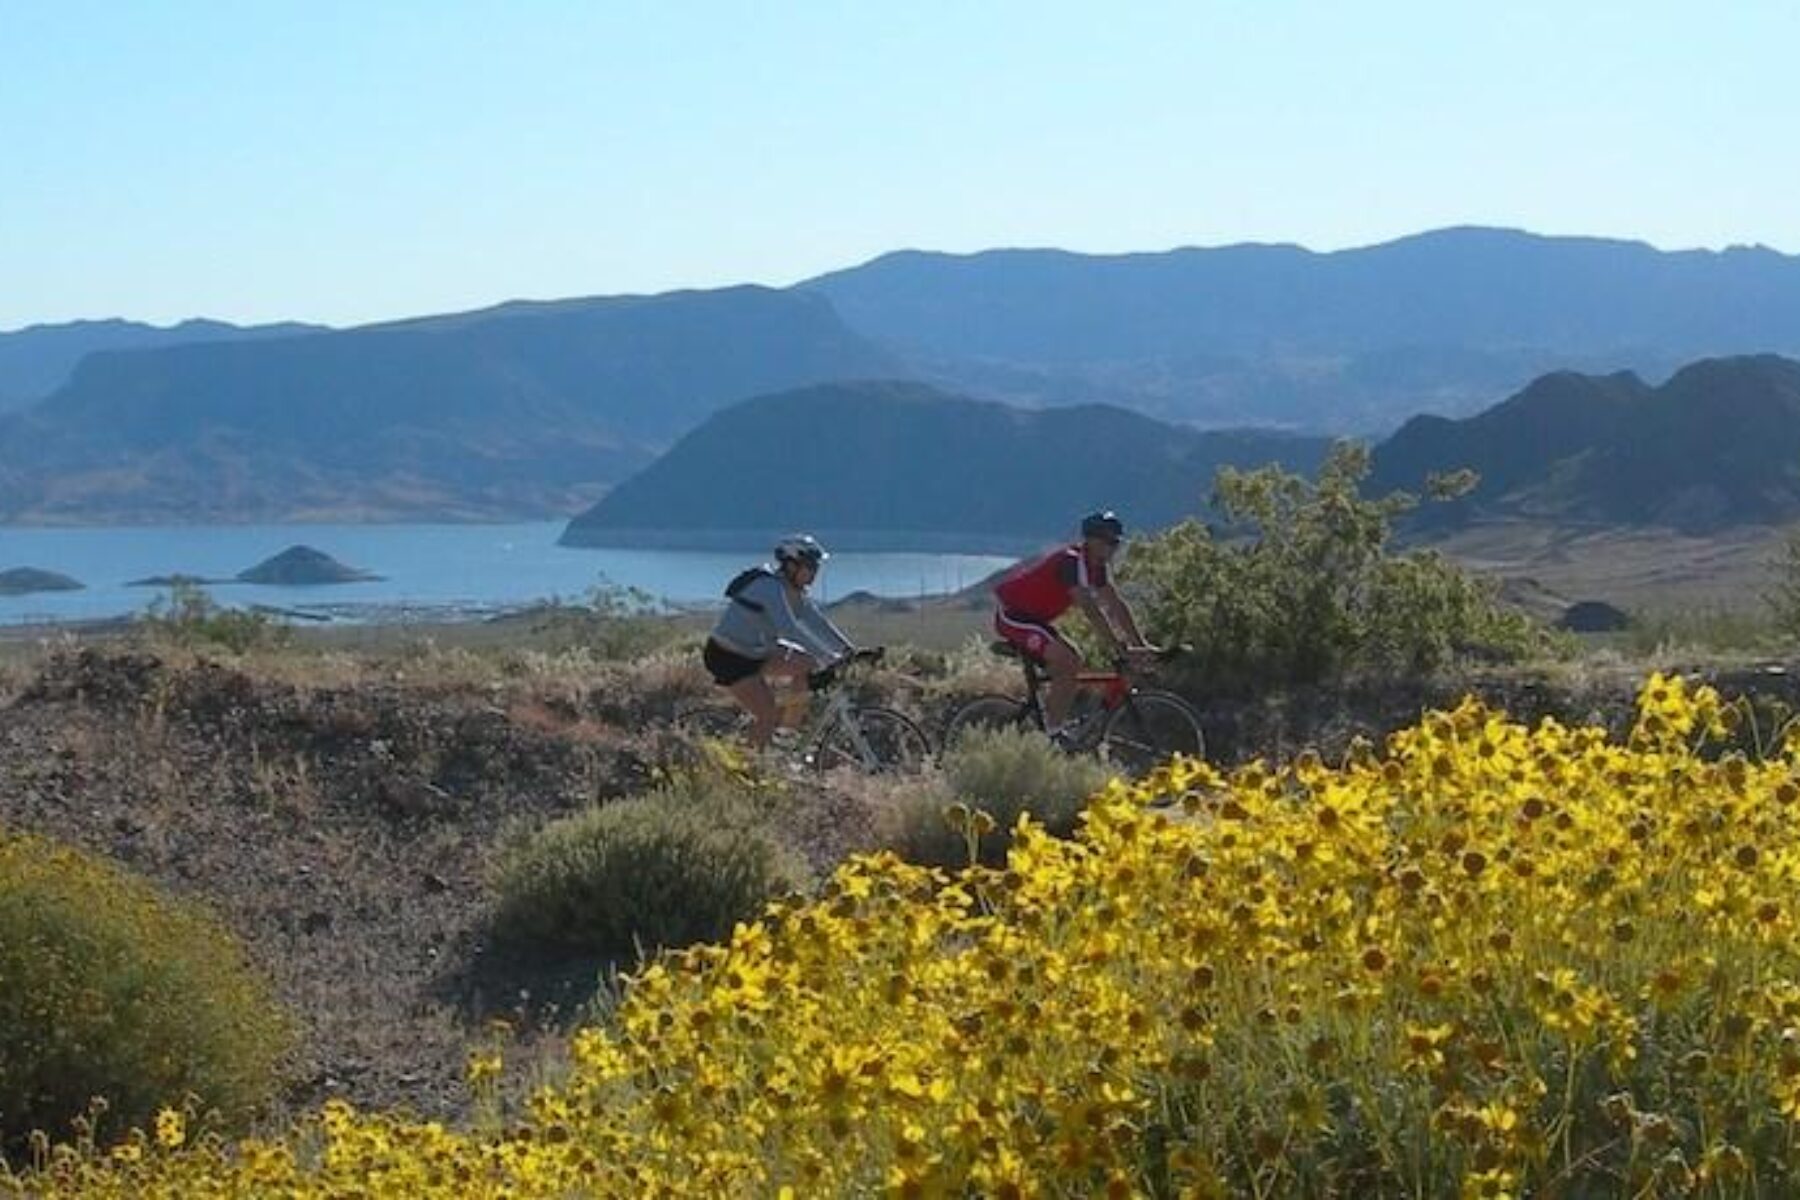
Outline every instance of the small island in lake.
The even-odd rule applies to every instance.
[[[327,554],[308,546],[295,545],[251,568],[239,573],[237,581],[246,583],[288,586],[380,581],[382,577],[341,563]]]
[[[0,571],[0,596],[14,596],[38,593],[83,590],[85,586],[80,582],[60,573],[29,567],[20,567]]]

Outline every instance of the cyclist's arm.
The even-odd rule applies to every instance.
[[[1107,610],[1113,627],[1123,634],[1125,647],[1143,648],[1148,646],[1126,601],[1110,582],[1096,589],[1098,603]]]
[[[1105,640],[1108,657],[1117,657],[1122,651],[1124,643],[1104,605],[1100,593],[1101,589],[1079,588],[1074,591],[1075,600],[1093,628]]]
[[[768,577],[752,583],[747,591],[753,593],[753,598],[762,604],[776,639],[797,644],[822,664],[832,662],[839,654],[834,646],[822,640],[818,634],[806,624],[799,620],[789,600],[786,586],[777,578]]]
[[[831,657],[835,658],[850,654],[855,648],[854,643],[826,615],[809,597],[803,597],[797,619],[813,633],[819,641],[832,647]]]

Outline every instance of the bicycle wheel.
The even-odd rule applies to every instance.
[[[1137,691],[1108,717],[1098,748],[1101,755],[1133,775],[1142,774],[1174,755],[1204,757],[1204,739],[1198,715],[1187,702],[1170,693],[1155,691]]]
[[[1037,728],[1029,704],[1016,698],[997,694],[978,696],[956,710],[945,723],[942,746],[947,750],[953,746],[962,734],[972,729],[994,729]]]
[[[904,773],[919,770],[932,757],[929,739],[912,719],[895,710],[877,707],[859,707],[850,710],[846,718],[835,720],[823,731],[814,745],[811,766],[820,771],[850,767],[874,773]]]

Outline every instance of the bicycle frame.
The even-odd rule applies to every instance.
[[[804,714],[794,723],[777,728],[772,748],[797,760],[798,764],[823,769],[834,766],[854,766],[866,771],[907,770],[929,760],[933,752],[929,736],[906,714],[884,706],[859,703],[852,689],[842,688],[844,670],[855,662],[879,661],[880,651],[859,651],[851,661],[837,663],[808,676],[808,701]],[[741,733],[750,716],[740,704],[709,704],[690,712],[687,724],[706,736],[729,736]]]
[[[1154,687],[1140,687],[1133,677],[1136,663],[1122,656],[1112,669],[1077,671],[1075,679],[1078,703],[1068,727],[1057,732],[1055,740],[1064,750],[1118,752],[1121,762],[1135,763],[1138,770],[1168,753],[1205,754],[1200,715],[1180,696]],[[947,718],[943,743],[948,746],[961,729],[1029,726],[1048,733],[1042,695],[1050,675],[1043,664],[1020,653],[1012,644],[1002,641],[993,644],[994,653],[1020,661],[1026,684],[1025,698],[999,694],[978,696],[961,706]],[[1155,658],[1163,663],[1190,651],[1179,645],[1156,651]]]
[[[1077,689],[1100,693],[1101,711],[1110,711],[1121,706],[1133,691],[1135,684],[1123,672],[1115,669],[1108,671],[1079,671],[1075,678]],[[1031,658],[1020,656],[1027,689],[1027,704],[1042,718],[1041,690],[1048,684],[1048,674],[1040,664]]]
[[[856,707],[841,688],[832,687],[829,696],[814,718],[806,724],[805,740],[810,743],[817,741],[837,723],[846,730],[858,758],[865,768],[873,767],[878,761],[875,751],[868,741],[857,715]]]
[[[1078,672],[1076,676],[1076,709],[1072,714],[1075,724],[1069,736],[1072,745],[1085,746],[1097,741],[1108,717],[1115,711],[1127,703],[1136,690],[1135,684],[1123,671],[1115,669],[1106,671],[1090,670]],[[1009,649],[1020,661],[1026,684],[1025,710],[1032,724],[1041,731],[1048,731],[1048,725],[1041,694],[1048,682],[1048,674],[1041,663]],[[1080,698],[1084,693],[1097,695],[1099,702],[1086,712],[1081,711]]]

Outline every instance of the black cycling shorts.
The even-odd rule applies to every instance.
[[[764,660],[751,658],[734,652],[710,638],[703,647],[703,663],[718,685],[728,687],[759,673],[764,665]]]

